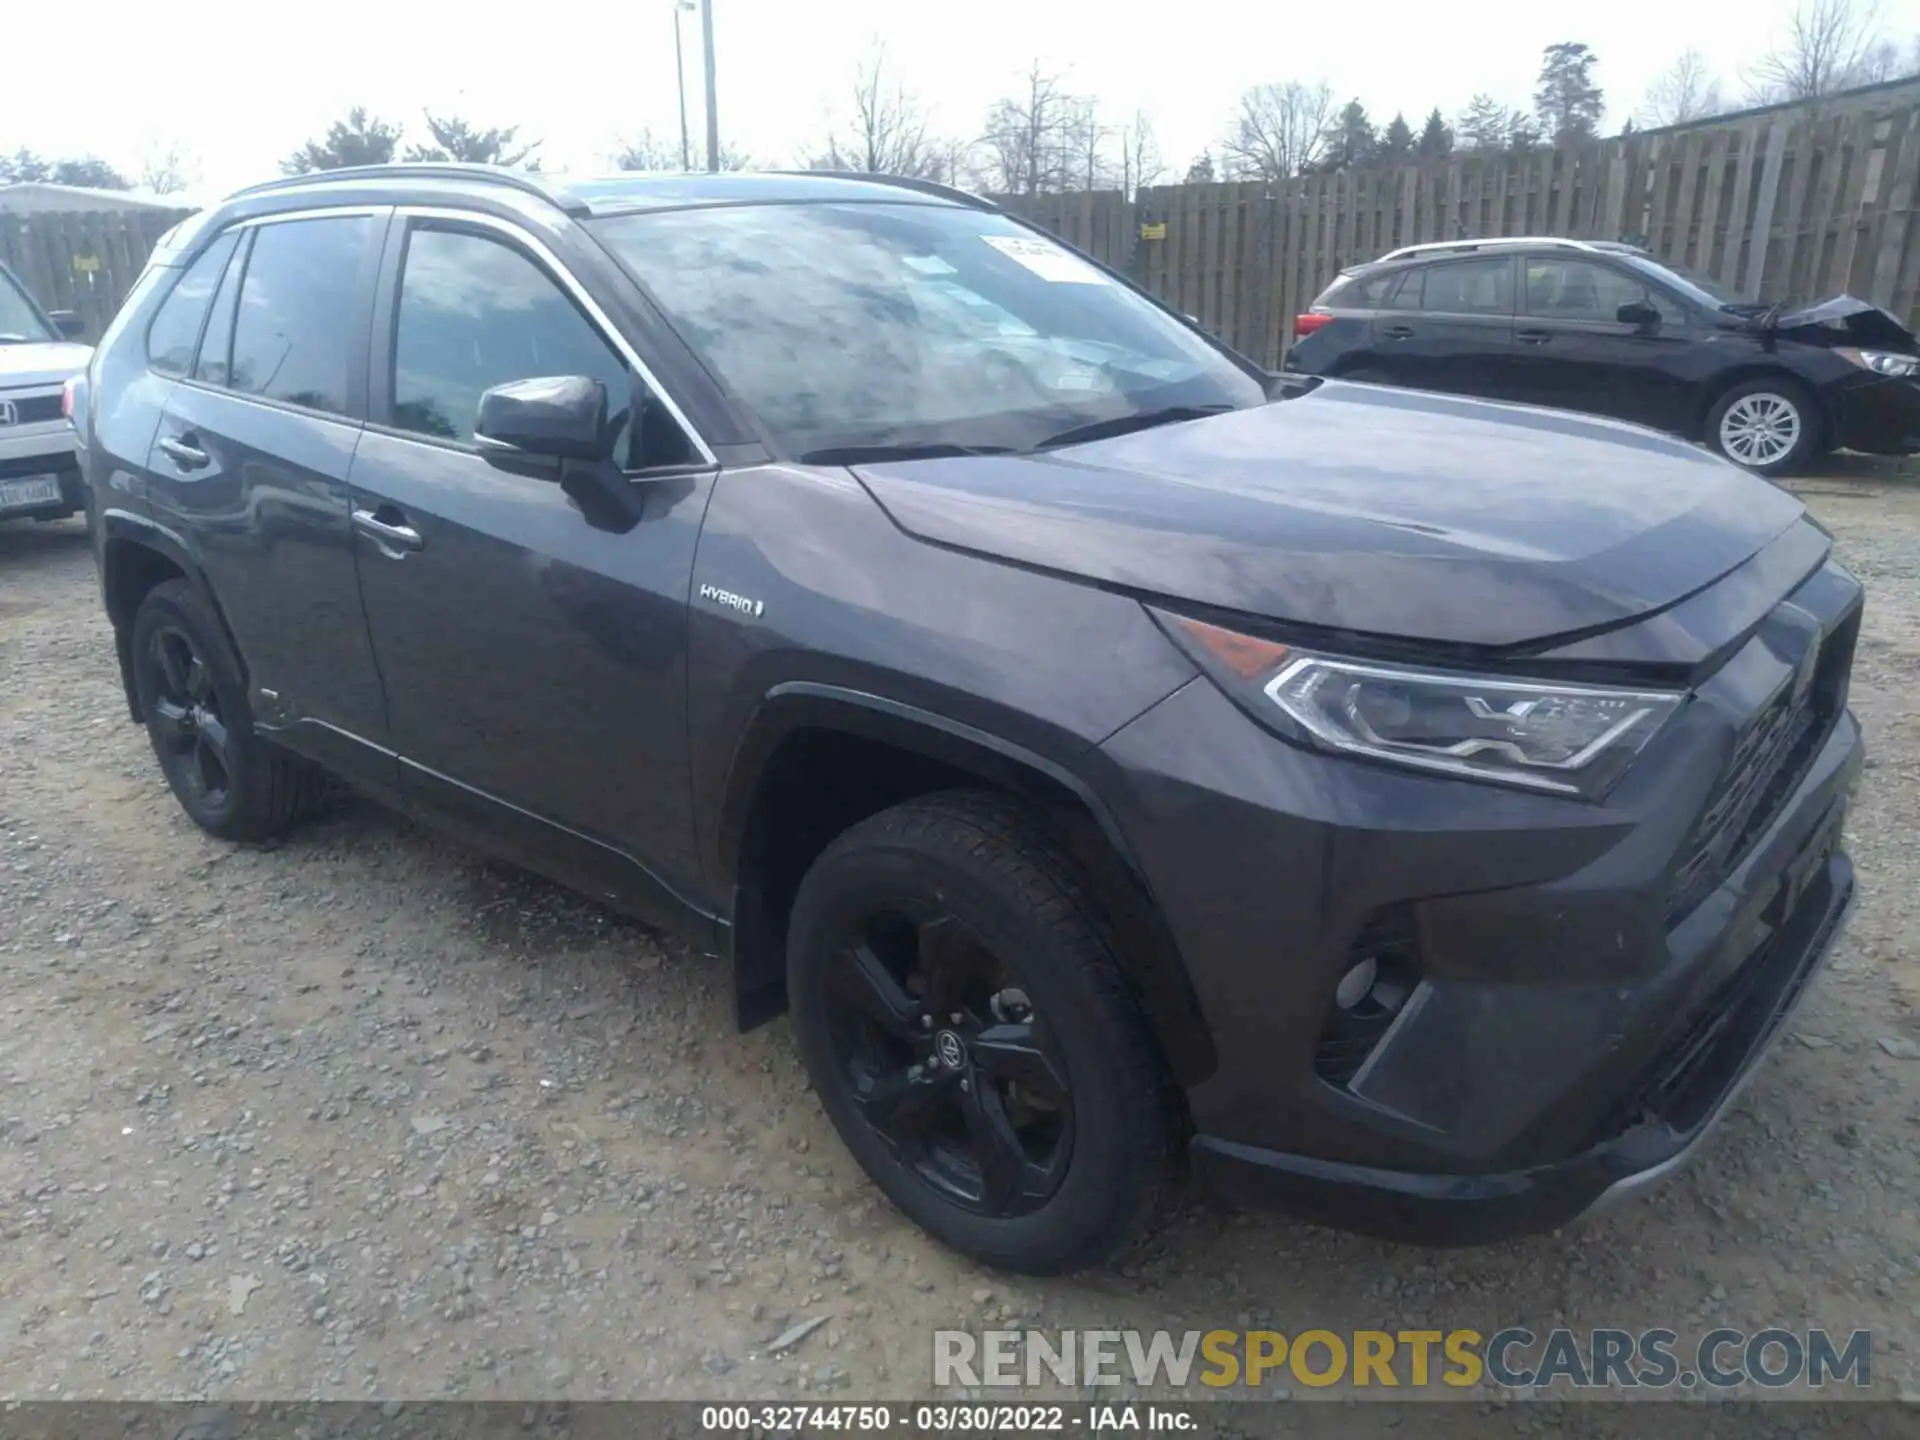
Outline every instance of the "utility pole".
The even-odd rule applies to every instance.
[[[674,21],[676,64],[679,109],[681,166],[683,171],[691,171],[690,144],[683,56],[681,13],[696,9],[695,0],[674,0]]]
[[[716,92],[715,53],[712,10],[713,0],[702,0],[702,24],[705,80],[707,169],[710,174],[720,170],[720,147]]]

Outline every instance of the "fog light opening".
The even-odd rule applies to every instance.
[[[1314,1067],[1321,1079],[1343,1086],[1355,1076],[1401,1014],[1421,979],[1409,907],[1395,907],[1371,916],[1347,954],[1348,964],[1336,980],[1316,1047]]]
[[[1335,990],[1335,1002],[1343,1010],[1351,1012],[1357,1009],[1368,999],[1375,987],[1379,974],[1379,965],[1374,957],[1368,956],[1350,968],[1341,978]]]

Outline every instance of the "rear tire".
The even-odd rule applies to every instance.
[[[1786,376],[1764,376],[1735,385],[1716,401],[1707,418],[1705,438],[1708,445],[1729,460],[1769,479],[1799,472],[1820,454],[1824,441],[1824,422],[1816,400],[1804,386]]]
[[[187,582],[175,579],[152,588],[135,615],[130,648],[136,694],[157,759],[179,803],[195,823],[212,835],[229,841],[260,842],[282,835],[315,806],[325,781],[322,771],[270,744],[255,733],[239,669],[219,621]]]
[[[1088,884],[1032,817],[999,796],[954,791],[909,802],[859,823],[827,846],[799,887],[789,926],[789,992],[798,1047],[822,1104],[845,1144],[882,1191],[935,1239],[983,1263],[1029,1274],[1061,1273],[1104,1263],[1144,1233],[1174,1172],[1179,1123],[1171,1085],[1140,1009],[1101,933]]]

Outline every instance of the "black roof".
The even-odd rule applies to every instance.
[[[420,162],[353,167],[291,176],[249,187],[230,198],[333,185],[429,180],[465,182],[484,187],[500,187],[539,196],[576,217],[720,204],[908,200],[991,209],[991,204],[967,193],[932,181],[845,172],[736,172],[673,174],[622,172],[597,176],[574,176],[450,162]]]

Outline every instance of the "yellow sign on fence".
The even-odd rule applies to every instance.
[[[1165,240],[1167,233],[1167,224],[1163,222],[1141,224],[1139,235],[1142,240]]]
[[[84,274],[93,274],[101,270],[101,260],[95,255],[77,255],[72,258],[72,268],[74,272]]]

